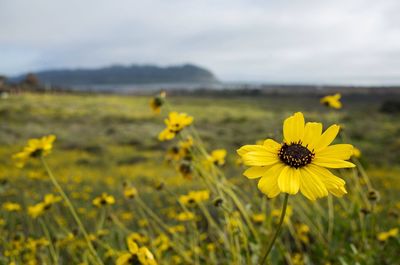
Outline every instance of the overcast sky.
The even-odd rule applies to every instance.
[[[48,0],[0,0],[0,73],[11,75],[29,71],[54,68],[96,67],[112,64],[147,64],[170,65],[190,62],[210,69],[223,81],[258,81],[288,83],[392,84],[400,84],[400,0],[394,0],[342,0],[323,1],[301,0],[284,1],[252,0],[145,0],[141,1],[131,0],[70,0],[66,1]]]

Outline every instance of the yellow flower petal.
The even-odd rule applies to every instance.
[[[241,156],[242,156],[247,153],[253,151],[257,151],[259,150],[258,145],[244,145],[246,146],[242,146],[239,150],[238,148],[237,153]]]
[[[332,145],[325,148],[321,151],[316,153],[316,157],[331,158],[333,159],[346,160],[350,159],[354,152],[354,148],[352,145],[348,144],[335,144],[337,145]]]
[[[270,198],[276,197],[280,192],[280,190],[278,184],[278,178],[281,172],[285,167],[285,165],[281,163],[279,163],[271,167],[265,172],[263,176],[258,183],[258,187],[260,190],[262,192],[268,196]]]
[[[307,122],[305,126],[304,136],[303,139],[302,144],[303,142],[303,146],[306,146],[311,152],[314,148],[315,150],[315,144],[321,136],[322,132],[322,123],[312,122]]]
[[[274,164],[280,161],[277,154],[273,154],[269,152],[252,151],[247,153],[242,157],[243,161],[244,164],[248,166],[269,166]]]
[[[259,178],[268,170],[268,167],[249,167],[243,174],[243,175],[250,179]]]
[[[323,182],[329,192],[338,197],[340,197],[347,193],[347,192],[344,186],[345,186],[345,181],[331,173],[328,169],[318,166],[311,164],[305,168],[305,169],[312,172],[315,175],[319,176],[321,181]]]
[[[116,265],[128,265],[129,263],[130,257],[131,259],[131,254],[129,253],[125,253],[118,257],[117,262],[116,260]]]
[[[299,169],[301,175],[300,180],[300,190],[303,195],[309,199],[314,201],[318,198],[324,197],[328,195],[328,191],[326,187],[319,177],[311,172],[312,171],[307,170],[307,167],[303,167],[305,168]]]
[[[338,159],[334,159],[322,157],[317,157],[311,162],[314,164],[322,167],[333,168],[351,168],[356,166],[353,163],[346,161]]]
[[[318,141],[318,142],[315,146],[315,150],[316,152],[320,151],[325,148],[332,143],[339,131],[340,128],[341,127],[335,124],[335,125],[330,126],[321,136]]]
[[[295,194],[299,191],[300,185],[300,175],[299,170],[292,168],[288,166],[285,166],[281,172],[278,178],[278,185],[281,192],[285,192],[291,194]]]
[[[291,143],[298,142],[302,140],[304,135],[304,117],[302,113],[301,112],[297,112],[292,116],[288,118],[284,121],[283,130],[284,138],[286,143]]]
[[[281,147],[281,144],[280,144],[275,141],[271,139],[268,139],[264,141],[263,146],[268,150],[274,153],[277,153]]]

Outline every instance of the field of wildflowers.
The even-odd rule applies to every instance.
[[[380,112],[382,104],[394,96],[376,95],[267,95],[260,97],[231,97],[223,98],[180,96],[170,97],[163,92],[152,97],[82,94],[25,94],[13,95],[0,101],[0,264],[140,264],[144,265],[167,264],[377,264],[399,264],[400,237],[398,233],[400,217],[400,129],[399,114]]]

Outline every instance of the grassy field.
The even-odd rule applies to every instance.
[[[269,200],[257,188],[257,182],[243,177],[244,166],[238,164],[236,150],[243,145],[270,138],[281,141],[283,120],[297,111],[303,112],[307,121],[323,122],[325,129],[329,124],[339,123],[343,129],[336,141],[350,143],[361,150],[362,156],[355,161],[357,168],[336,171],[346,180],[348,194],[341,198],[327,197],[311,203],[300,194],[290,197],[290,218],[284,222],[283,231],[269,257],[272,264],[400,264],[397,258],[400,247],[399,235],[382,238],[382,233],[399,226],[400,194],[400,114],[381,113],[379,109],[384,101],[394,97],[387,95],[350,95],[343,98],[343,110],[333,110],[319,104],[319,97],[314,95],[268,95],[257,97],[231,97],[223,98],[179,96],[170,97],[158,116],[149,107],[150,97],[86,94],[21,94],[0,100],[0,201],[3,206],[0,211],[0,264],[112,264],[127,251],[125,239],[132,234],[137,245],[147,247],[153,254],[158,264],[258,264],[260,253],[271,238],[279,216],[282,196]],[[190,179],[184,178],[174,163],[167,163],[166,154],[178,141],[161,142],[156,138],[165,126],[163,121],[170,111],[186,112],[194,117],[194,124],[185,133],[194,137],[196,143],[209,153],[216,148],[228,150],[224,166],[201,166]],[[52,153],[45,159],[71,201],[88,233],[93,251],[87,241],[81,227],[77,225],[65,202],[57,202],[36,219],[27,214],[27,209],[42,200],[46,193],[58,194],[39,159],[33,159],[22,169],[16,167],[11,157],[23,148],[27,140],[53,134],[57,136]],[[178,197],[194,190],[207,190],[210,197],[192,205],[182,205]],[[115,203],[99,207],[92,205],[93,199],[105,192],[114,197]],[[123,195],[127,187],[135,187],[139,195],[131,200]],[[196,218],[184,221],[179,218],[179,213],[194,213]],[[8,202],[17,203],[21,208],[12,210],[3,205]],[[372,188],[380,193],[378,200],[370,197]],[[149,262],[131,260],[132,264],[154,264]],[[221,207],[215,200],[223,201]]]

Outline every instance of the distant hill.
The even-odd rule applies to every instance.
[[[163,83],[216,83],[218,81],[214,74],[208,70],[191,64],[163,67],[151,65],[138,65],[124,66],[118,65],[95,69],[65,69],[41,71],[34,73],[43,84],[48,84],[60,86],[89,85],[98,84],[110,85],[115,84],[140,84]],[[12,79],[14,81],[19,81],[24,79],[26,75],[22,75]]]

